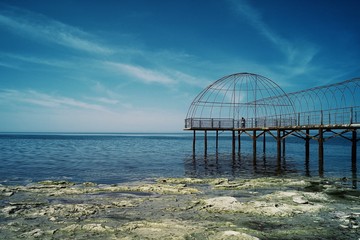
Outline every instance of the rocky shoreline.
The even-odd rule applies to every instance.
[[[341,181],[309,178],[288,179],[287,178],[273,178],[241,179],[222,179],[168,178],[122,184],[105,185],[92,183],[74,183],[63,181],[46,181],[20,186],[0,185],[0,239],[7,239],[246,239],[360,239],[360,192],[343,185]]]

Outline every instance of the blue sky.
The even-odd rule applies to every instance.
[[[199,92],[212,82],[226,75],[239,72],[252,72],[270,78],[288,92],[349,79],[360,76],[360,4],[359,0],[293,1],[284,0],[228,1],[208,0],[150,1],[146,0],[94,1],[0,0],[0,131],[24,131],[113,132],[174,132],[182,130],[188,107]]]

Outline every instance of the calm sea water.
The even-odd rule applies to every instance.
[[[225,133],[220,135],[218,154],[215,150],[215,136],[208,136],[208,150],[205,155],[203,135],[198,134],[197,139],[195,156],[192,151],[192,133],[186,132],[171,134],[51,134],[22,134],[18,133],[6,134],[0,134],[0,183],[7,184],[19,184],[50,179],[55,180],[67,180],[77,182],[91,181],[98,183],[115,183],[163,177],[240,177],[248,178],[264,176],[286,175],[315,176],[319,175],[317,142],[313,141],[311,145],[310,159],[309,164],[305,164],[305,152],[304,141],[294,137],[286,138],[286,151],[280,166],[277,162],[275,141],[271,137],[267,137],[266,151],[264,155],[263,150],[263,139],[259,138],[255,165],[252,150],[252,140],[246,136],[242,136],[241,142],[241,154],[233,156],[231,152],[231,137]],[[351,163],[351,141],[338,137],[325,142],[324,177],[335,177],[353,179],[357,179],[357,173]]]

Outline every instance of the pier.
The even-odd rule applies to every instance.
[[[223,77],[207,87],[194,99],[189,108],[185,122],[185,130],[193,131],[193,153],[195,155],[197,132],[203,132],[205,156],[208,150],[208,132],[215,132],[216,152],[219,146],[219,133],[226,131],[231,132],[232,140],[232,154],[241,154],[241,135],[246,135],[252,139],[253,157],[256,165],[257,144],[262,140],[263,152],[266,148],[266,136],[271,136],[276,140],[277,159],[279,166],[286,149],[286,138],[293,136],[304,140],[305,162],[310,160],[310,140],[315,140],[318,144],[319,175],[322,176],[324,172],[324,145],[326,141],[335,137],[341,137],[348,140],[352,147],[351,153],[352,169],[356,173],[357,145],[359,139],[357,133],[360,127],[360,77],[338,83],[321,86],[290,93],[285,93],[280,86],[268,78],[252,73],[238,73]]]

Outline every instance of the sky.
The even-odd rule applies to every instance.
[[[272,1],[264,0],[127,0],[113,1],[65,0],[59,1],[37,0],[0,0],[0,132],[182,132],[188,108],[195,97],[208,85],[226,75],[242,72],[248,72],[262,75],[276,82],[286,93],[322,85],[339,82],[360,76],[360,0],[303,0],[299,1],[277,0]]]

